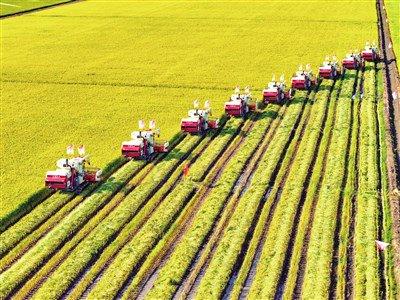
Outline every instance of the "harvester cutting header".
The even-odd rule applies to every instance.
[[[371,62],[376,62],[380,59],[379,58],[378,48],[374,41],[371,45],[369,42],[367,42],[364,49],[361,53],[362,58],[366,61]]]
[[[224,107],[226,114],[230,116],[238,117],[238,116],[242,117],[246,117],[249,111],[256,111],[256,103],[252,99],[251,93],[250,91],[250,87],[246,87],[243,94],[240,93],[240,87],[236,87],[234,91],[229,100],[229,101],[225,102]]]
[[[194,109],[189,110],[188,117],[181,119],[181,130],[188,133],[195,134],[203,133],[210,129],[214,129],[218,128],[219,123],[219,119],[210,119],[211,113],[211,109],[209,100],[205,101],[204,109],[199,109],[199,101],[195,99],[194,104]]]
[[[280,80],[278,83],[275,79],[275,75],[273,75],[272,80],[271,80],[263,91],[263,101],[265,104],[270,103],[282,103],[286,100],[290,100],[292,92],[290,88],[288,91],[285,83],[284,76],[285,75],[281,75]]]
[[[145,131],[145,123],[143,120],[139,120],[139,131],[133,131],[131,134],[131,141],[124,141],[121,146],[122,155],[127,158],[146,160],[150,160],[154,158],[155,154],[168,152],[168,148],[169,144],[168,142],[157,143],[155,140],[155,136],[160,134],[160,130],[156,128],[155,121],[151,120],[149,123],[149,129]]]
[[[353,52],[346,54],[345,58],[342,60],[342,64],[343,68],[350,70],[359,70],[363,68],[365,64],[360,52],[358,50],[354,50]]]
[[[74,145],[67,146],[67,152],[68,158],[59,159],[56,164],[58,170],[52,171],[47,171],[45,179],[45,186],[51,189],[57,190],[81,192],[84,187],[90,183],[101,181],[101,170],[97,168],[89,168],[86,164],[90,165],[89,156],[85,155],[85,147],[81,145],[78,149],[78,156],[75,156]]]
[[[317,84],[317,80],[315,76],[313,74],[311,68],[309,64],[307,64],[305,70],[304,70],[302,65],[299,66],[299,70],[294,74],[291,81],[292,87],[293,89],[304,90],[308,90],[310,89]]]
[[[338,78],[341,74],[341,69],[338,63],[336,56],[333,56],[331,61],[328,55],[324,60],[323,65],[319,67],[319,77],[326,79],[334,79]]]

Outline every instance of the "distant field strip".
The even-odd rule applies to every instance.
[[[10,16],[26,12],[30,12],[34,11],[38,9],[47,8],[53,7],[57,5],[68,3],[80,1],[81,0],[7,0],[7,2],[0,2],[1,17],[6,16]]]

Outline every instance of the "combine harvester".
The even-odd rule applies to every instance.
[[[246,87],[243,94],[240,94],[240,88],[236,87],[233,94],[231,96],[229,101],[225,102],[224,107],[225,111],[228,116],[241,117],[245,118],[250,111],[256,111],[256,103],[252,99],[250,89],[249,87]]]
[[[132,159],[145,160],[149,161],[153,159],[157,153],[164,153],[168,152],[169,142],[156,143],[155,138],[156,135],[159,136],[159,129],[155,129],[155,121],[151,120],[149,123],[149,129],[145,131],[145,124],[143,120],[139,120],[139,131],[133,131],[131,134],[131,141],[124,141],[121,146],[122,155],[127,158]]]
[[[85,163],[90,164],[88,156],[85,156],[85,150],[84,146],[80,146],[78,149],[79,156],[74,157],[74,146],[67,146],[67,154],[72,158],[63,158],[58,160],[56,164],[58,169],[54,171],[47,171],[45,179],[45,185],[46,187],[54,190],[73,191],[80,193],[88,184],[100,181],[102,171],[98,168],[88,168]]]
[[[188,117],[181,119],[181,130],[188,133],[193,134],[202,134],[210,129],[214,129],[218,128],[219,124],[219,119],[212,120],[210,119],[211,113],[210,102],[207,100],[205,103],[204,109],[199,109],[199,104],[198,100],[194,100],[194,109],[189,110]]]
[[[275,79],[275,75],[273,75],[271,82],[269,82],[267,86],[263,91],[263,101],[265,104],[272,103],[276,103],[281,104],[285,101],[291,99],[292,95],[292,91],[291,89],[287,90],[286,85],[284,79],[284,75],[281,75],[280,80],[278,83]]]
[[[344,69],[353,70],[359,70],[363,68],[365,64],[365,63],[360,53],[356,50],[356,51],[347,54],[346,56],[342,61],[342,65]]]
[[[361,54],[363,60],[370,62],[376,62],[380,59],[379,58],[378,48],[375,43],[372,43],[372,45],[369,44],[369,42],[367,42],[364,49]]]
[[[319,68],[318,78],[331,79],[337,79],[341,74],[341,69],[335,56],[333,56],[332,61],[327,57],[326,57],[324,62],[323,63]]]
[[[312,71],[309,64],[306,65],[306,71],[305,69],[304,71],[302,66],[299,67],[299,69],[294,75],[291,80],[292,89],[305,90],[310,90],[314,85],[315,87],[317,83],[317,79],[312,73]]]

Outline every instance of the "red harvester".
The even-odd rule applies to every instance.
[[[169,144],[168,142],[157,143],[155,140],[155,135],[159,136],[159,129],[155,129],[155,122],[152,120],[149,125],[149,130],[144,130],[145,126],[144,122],[141,119],[139,122],[139,131],[133,131],[131,134],[131,140],[123,142],[121,146],[122,155],[127,158],[143,160],[150,160],[154,158],[155,154],[168,152],[168,148]]]
[[[86,163],[90,164],[87,156],[85,156],[85,149],[83,145],[78,148],[79,156],[59,159],[56,164],[58,169],[54,171],[47,171],[45,179],[45,186],[51,189],[67,191],[75,191],[78,193],[82,191],[84,187],[90,183],[101,181],[101,170],[97,168],[91,168],[86,166]],[[74,150],[73,146],[67,146],[67,154],[73,156],[74,154]]]
[[[343,68],[351,70],[358,70],[364,67],[364,61],[362,57],[361,58],[361,54],[356,51],[346,55],[346,57],[342,60],[342,64]]]
[[[362,52],[361,55],[364,60],[370,62],[375,62],[379,60],[378,48],[375,43],[372,43],[372,45],[369,44],[369,42],[367,42],[365,48]]]
[[[189,110],[188,117],[181,119],[181,130],[188,133],[194,134],[203,133],[208,130],[218,128],[219,119],[213,120],[210,119],[211,113],[210,102],[206,100],[204,109],[198,109],[199,103],[198,100],[194,101],[194,109]]]
[[[313,77],[312,71],[309,64],[306,65],[306,70],[303,70],[302,66],[299,67],[299,71],[296,72],[292,78],[291,82],[293,90],[294,89],[305,90],[309,90],[311,87],[316,85],[317,81],[317,80],[314,75]]]
[[[341,70],[339,65],[335,56],[334,56],[332,60],[332,61],[327,57],[326,57],[324,62],[323,62],[322,66],[319,67],[319,72],[318,76],[321,78],[328,79],[335,79],[339,77],[341,73]]]
[[[268,83],[267,87],[263,90],[263,102],[267,104],[268,103],[282,103],[286,100],[290,100],[291,98],[291,90],[287,90],[283,75],[281,75],[280,80],[279,82],[275,81],[275,76],[272,77],[272,81]]]
[[[252,101],[252,99],[249,87],[246,87],[244,93],[240,95],[240,88],[238,87],[237,86],[229,101],[225,102],[224,106],[226,114],[232,116],[236,117],[238,116],[242,117],[246,117],[249,111],[255,111],[256,109],[256,103]]]

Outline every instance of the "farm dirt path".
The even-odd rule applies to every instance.
[[[384,94],[387,126],[390,130],[388,137],[387,144],[392,151],[388,151],[389,186],[390,190],[390,199],[393,224],[393,244],[395,256],[395,269],[397,269],[396,276],[397,282],[400,283],[400,195],[399,191],[400,187],[400,97],[400,87],[399,72],[396,63],[396,57],[392,45],[392,40],[389,27],[388,18],[384,6],[384,0],[377,0],[378,27],[380,48],[383,58],[383,65],[385,90]]]

